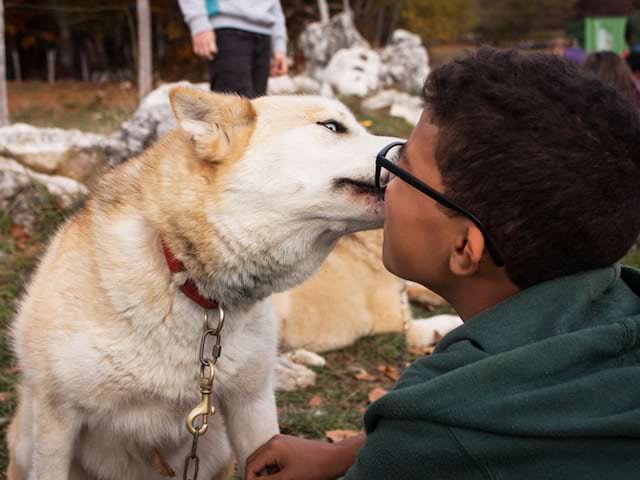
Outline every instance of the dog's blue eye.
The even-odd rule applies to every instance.
[[[322,126],[335,133],[339,133],[339,134],[347,132],[347,128],[341,123],[337,121],[333,120],[329,120],[329,121],[322,122],[318,122],[318,124]]]

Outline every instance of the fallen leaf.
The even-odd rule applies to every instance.
[[[376,387],[369,393],[368,398],[371,403],[375,402],[377,400],[388,393],[388,391],[382,388],[378,387]]]
[[[378,379],[378,377],[374,375],[370,374],[364,370],[361,369],[359,373],[355,375],[355,378],[359,380],[371,382],[379,380]]]
[[[413,355],[420,356],[431,355],[435,349],[435,345],[431,345],[433,346],[419,346],[413,347],[409,350]]]
[[[4,402],[9,400],[12,398],[12,394],[9,392],[0,392],[0,402]]]
[[[337,429],[339,430],[331,430],[325,432],[325,436],[330,443],[336,443],[348,438],[351,438],[360,434],[360,431],[350,430],[343,430]]]
[[[318,407],[322,405],[323,403],[323,399],[318,395],[316,395],[310,399],[308,403],[309,406],[314,407]]]
[[[20,370],[18,365],[13,365],[15,366],[8,367],[3,370],[3,374],[7,375],[19,373],[20,371]]]
[[[395,382],[399,379],[400,375],[400,371],[397,367],[385,364],[380,364],[377,368],[384,376]]]
[[[27,246],[27,244],[31,241],[31,237],[22,226],[18,224],[14,224],[10,230],[10,236],[14,239],[16,246],[19,250],[24,250]]]

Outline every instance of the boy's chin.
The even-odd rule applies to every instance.
[[[383,264],[387,271],[401,278],[405,278],[402,271],[403,269],[399,267],[398,262],[397,261],[389,250],[388,244],[385,240],[383,243],[382,258]]]

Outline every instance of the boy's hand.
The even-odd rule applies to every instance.
[[[212,60],[215,55],[218,51],[215,33],[213,30],[206,30],[197,34],[192,37],[193,49],[194,53],[202,58],[209,60]]]
[[[356,437],[334,444],[283,435],[276,435],[251,455],[247,461],[245,479],[250,480],[265,476],[269,479],[276,480],[334,480],[345,474],[355,461],[355,453],[364,443],[365,436],[363,434]]]
[[[288,73],[288,60],[286,54],[278,52],[273,54],[271,68],[271,76],[279,76],[284,75]]]

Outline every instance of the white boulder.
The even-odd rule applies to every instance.
[[[336,53],[323,73],[323,79],[329,83],[340,95],[354,95],[363,97],[378,89],[379,83],[379,78],[381,66],[380,57],[376,52],[370,49],[361,47],[354,47],[347,49],[342,49]]]
[[[318,22],[312,23],[308,25],[300,36],[299,41],[299,45],[307,61],[307,69],[313,77],[328,64],[332,58],[339,50],[356,46],[369,48],[369,44],[358,31],[355,26],[351,15],[347,13],[343,13],[333,17],[329,23],[325,24]]]
[[[14,160],[0,157],[0,210],[9,213],[14,223],[21,225],[30,233],[34,231],[37,215],[35,210],[40,203],[42,193],[41,188],[45,188],[48,194],[63,208],[69,207],[73,202],[77,201],[88,193],[86,187],[80,183],[67,177],[42,174],[33,171],[25,167]]]
[[[412,125],[417,124],[423,109],[423,103],[420,97],[410,95],[406,93],[391,89],[387,90],[383,90],[363,101],[362,105],[364,109],[373,110],[377,110],[389,108],[390,115],[402,118]]]
[[[291,77],[287,75],[276,77],[270,77],[268,82],[267,95],[274,95],[307,94],[321,94],[322,83],[310,77],[304,75],[300,75],[295,77]]]
[[[0,129],[0,155],[13,159],[23,165],[37,172],[50,175],[61,175],[88,184],[105,168],[121,162],[124,158],[124,145],[116,140],[102,135],[74,130],[67,130],[56,128],[38,128],[30,125],[17,123]]]
[[[381,78],[381,83],[383,87],[397,86],[405,91],[412,92],[420,91],[429,73],[429,59],[427,51],[419,36],[402,29],[394,31],[390,43],[379,52],[382,61]]]
[[[130,120],[122,124],[120,131],[113,135],[114,139],[124,144],[128,157],[139,154],[158,138],[165,134],[176,126],[169,100],[169,91],[175,86],[189,86],[209,90],[208,83],[194,84],[183,81],[164,84],[154,90],[145,96],[140,105]]]

